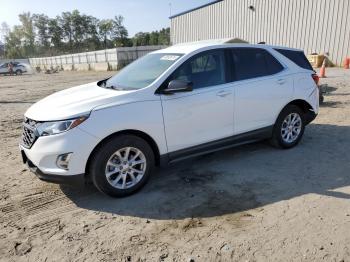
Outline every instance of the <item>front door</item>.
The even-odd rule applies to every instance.
[[[226,82],[225,67],[225,55],[223,50],[211,50],[196,55],[188,60],[177,69],[167,81],[178,79],[189,81],[193,83],[193,92],[176,93],[171,95],[161,95],[164,121],[168,150],[171,153],[183,149],[189,148],[194,146],[228,137],[233,135],[233,105],[234,95],[232,89],[232,84]]]

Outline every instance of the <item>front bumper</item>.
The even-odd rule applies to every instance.
[[[84,176],[78,174],[84,174],[87,162],[90,155],[93,150],[98,143],[98,139],[82,130],[78,127],[60,134],[49,136],[39,137],[29,149],[22,145],[19,146],[24,162],[26,162],[33,172],[41,179],[47,181],[59,183],[71,179],[75,181],[77,176]],[[60,168],[57,164],[57,156],[67,153],[72,153],[69,162],[68,169]]]
[[[67,175],[60,175],[46,174],[41,171],[38,167],[34,165],[32,161],[28,159],[29,158],[25,155],[24,151],[21,151],[23,163],[27,164],[28,167],[30,171],[34,173],[39,179],[43,181],[48,182],[59,184],[76,185],[84,185],[85,183],[85,175],[83,174],[65,176]]]

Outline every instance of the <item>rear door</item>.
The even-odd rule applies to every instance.
[[[227,84],[226,73],[226,60],[225,51],[220,49],[207,51],[198,54],[191,58],[179,67],[169,78],[164,84],[165,86],[170,81],[176,79],[193,82],[193,92],[176,93],[169,95],[161,95],[164,121],[168,150],[172,152],[228,137],[233,135],[233,97],[232,84]]]
[[[273,125],[280,111],[291,99],[293,92],[293,79],[284,66],[272,55],[266,49],[256,48],[232,48],[232,57],[235,83],[234,86],[235,95],[234,110],[234,133],[238,134]]]

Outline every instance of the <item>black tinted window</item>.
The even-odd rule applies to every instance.
[[[180,80],[188,81],[193,83],[193,88],[200,88],[204,87],[217,85],[225,83],[225,75],[224,52],[221,50],[215,50],[202,53],[191,58],[177,69],[172,76],[171,80],[175,79]]]
[[[271,54],[266,51],[265,52],[265,57],[269,73],[271,74],[275,74],[283,70],[283,66],[278,62],[276,58],[271,55]]]
[[[232,53],[235,72],[235,76],[236,80],[242,80],[259,77],[271,75],[279,72],[283,70],[283,66],[270,54],[265,50],[257,48],[235,48]]]
[[[305,69],[312,70],[313,70],[312,66],[311,65],[305,56],[303,52],[299,51],[288,50],[282,49],[274,49],[292,61],[299,66]]]

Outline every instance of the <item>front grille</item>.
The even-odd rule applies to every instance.
[[[37,138],[35,124],[36,126],[36,121],[26,118],[25,117],[23,124],[22,141],[22,145],[27,148],[31,148],[32,146],[35,142]]]

